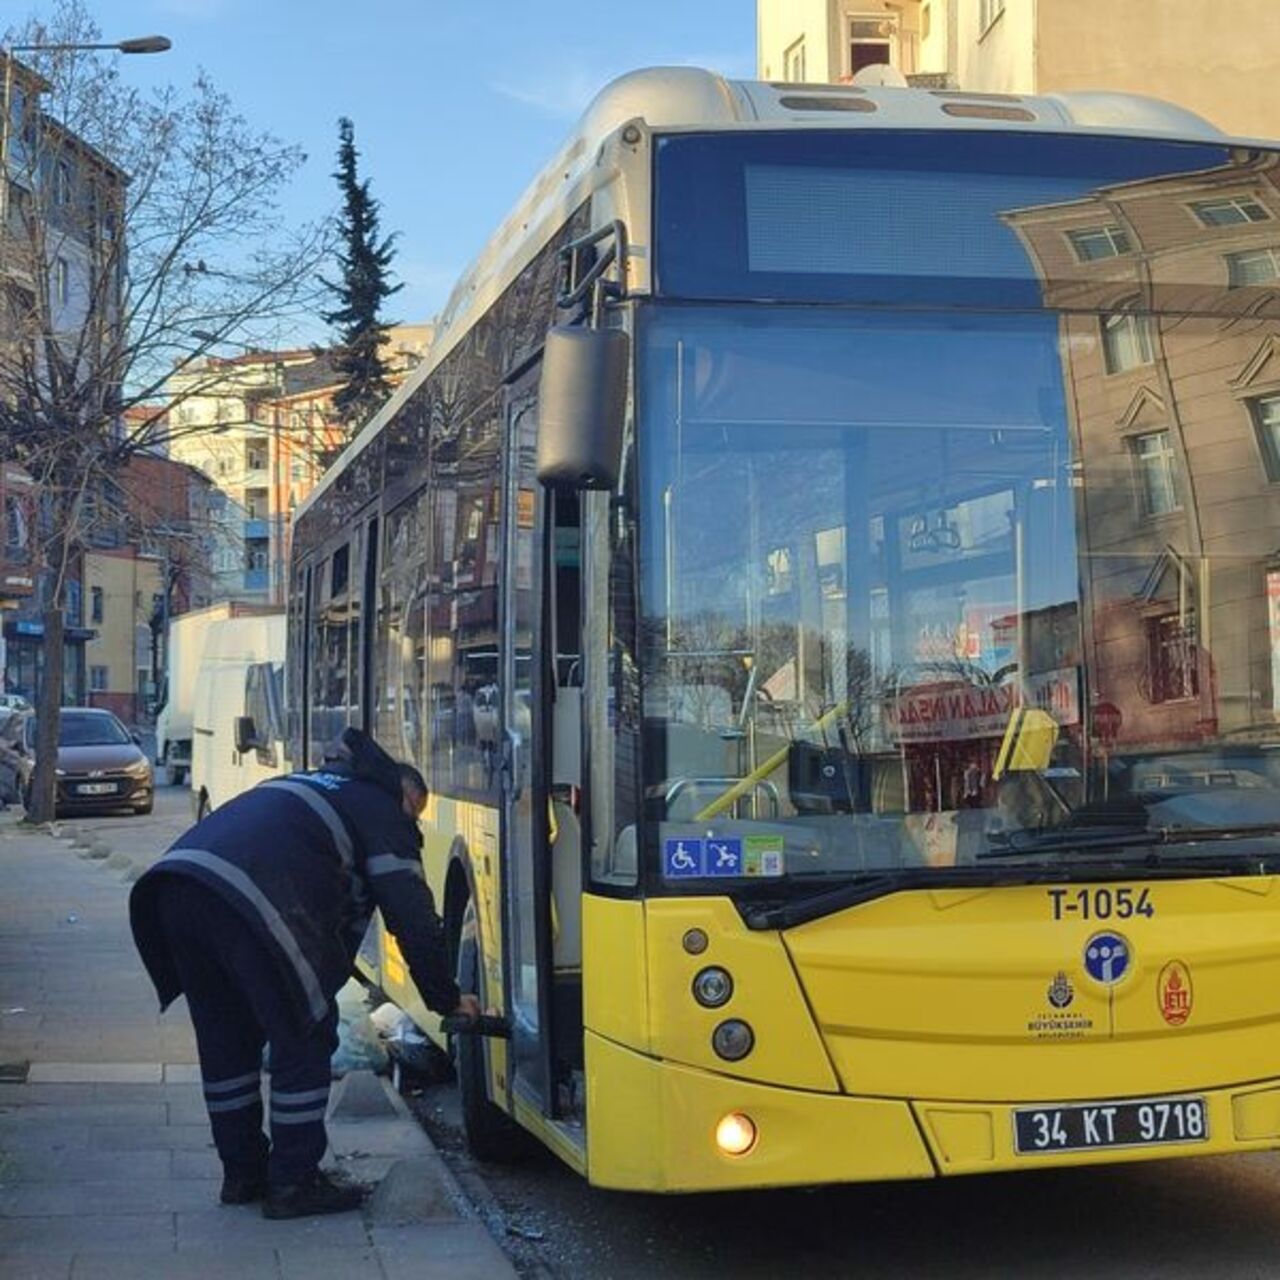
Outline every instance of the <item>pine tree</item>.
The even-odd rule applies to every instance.
[[[389,284],[389,269],[394,256],[395,233],[379,241],[379,202],[370,195],[369,180],[359,181],[353,123],[346,117],[339,119],[338,167],[334,174],[343,193],[343,210],[338,227],[344,250],[338,254],[342,269],[341,283],[323,282],[338,298],[339,307],[322,318],[338,330],[339,341],[333,357],[334,369],[345,382],[334,398],[335,410],[354,435],[385,401],[391,390],[380,348],[387,340],[387,330],[392,322],[379,319],[382,302],[403,286]]]

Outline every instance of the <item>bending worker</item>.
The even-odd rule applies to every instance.
[[[399,945],[423,1001],[437,1013],[478,1016],[476,996],[461,994],[449,971],[444,932],[422,873],[417,821],[428,795],[421,775],[409,765],[397,765],[367,734],[348,728],[324,769],[269,780],[229,801],[184,834],[134,886],[129,903],[136,944],[164,1007],[185,992],[197,1040],[205,1100],[224,1173],[220,1200],[233,1205],[264,1199],[264,1217],[287,1218],[349,1210],[361,1203],[361,1189],[332,1181],[318,1168],[328,1142],[324,1124],[338,1017],[335,995],[352,974],[354,958],[375,906]],[[271,1142],[264,1136],[261,1075],[263,1044],[269,1044]]]

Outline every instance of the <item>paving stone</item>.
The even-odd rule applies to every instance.
[[[399,1120],[368,1119],[359,1121],[345,1121],[331,1120],[327,1125],[330,1143],[336,1153],[359,1151],[374,1155],[417,1156],[433,1154],[434,1150],[428,1138],[418,1127]]]
[[[52,1122],[66,1122],[91,1126],[136,1124],[155,1125],[168,1123],[164,1103],[145,1103],[97,1104],[88,1102],[54,1107],[42,1106],[21,1108],[10,1105],[0,1109],[0,1128],[12,1128],[24,1125],[47,1125]]]
[[[258,1206],[214,1206],[176,1214],[177,1245],[180,1251],[206,1248],[231,1239],[242,1245],[268,1245],[282,1252],[298,1247],[328,1248],[333,1247],[368,1248],[369,1240],[361,1215],[356,1211],[328,1216],[278,1221],[264,1219]]]
[[[93,1149],[107,1151],[137,1151],[162,1149],[181,1150],[203,1150],[213,1147],[209,1125],[167,1125],[130,1127],[112,1126],[97,1127],[90,1131],[89,1144]]]
[[[6,1258],[10,1250],[36,1250],[49,1248],[78,1250],[82,1247],[98,1250],[136,1249],[141,1241],[153,1248],[174,1238],[174,1219],[171,1213],[151,1213],[131,1215],[81,1215],[58,1219],[56,1226],[56,1242],[50,1238],[53,1231],[48,1217],[0,1218],[0,1258]]]
[[[201,1085],[202,1079],[198,1063],[191,1063],[165,1062],[163,1066],[163,1077],[166,1083],[189,1084]]]
[[[330,1248],[321,1250],[310,1248],[291,1248],[278,1251],[282,1280],[314,1280],[318,1277],[339,1277],[343,1280],[385,1280],[385,1274],[380,1264],[377,1252],[370,1246],[359,1248]]]
[[[274,1280],[280,1274],[275,1250],[267,1246],[241,1246],[225,1243],[221,1246],[192,1252],[151,1250],[115,1251],[83,1250],[75,1256],[71,1276],[72,1280],[216,1280],[243,1280],[270,1277]],[[343,1276],[340,1271],[318,1271],[314,1275]]]
[[[28,1079],[30,1083],[161,1083],[162,1076],[160,1062],[56,1062],[46,1061],[32,1064]]]
[[[8,1152],[8,1164],[0,1164],[0,1186],[24,1185],[49,1181],[70,1184],[87,1181],[103,1181],[119,1177],[123,1171],[118,1154],[88,1150],[34,1151],[24,1144],[21,1150]],[[128,1178],[161,1179],[172,1175],[169,1153],[161,1151],[131,1152],[127,1168]]]
[[[398,1118],[401,1113],[391,1099],[388,1089],[381,1078],[371,1071],[361,1070],[348,1073],[334,1087],[329,1115],[330,1120],[360,1119],[371,1117]]]
[[[168,1153],[170,1173],[172,1177],[190,1179],[221,1179],[223,1172],[221,1162],[215,1151],[211,1148],[205,1151],[187,1150],[174,1150]]]
[[[135,1176],[131,1167],[128,1177],[108,1181],[20,1185],[10,1188],[0,1204],[0,1216],[9,1218],[30,1217],[60,1218],[87,1213],[120,1215],[165,1212],[202,1208],[209,1203],[209,1187],[201,1181],[158,1178],[147,1180]]]
[[[7,1250],[2,1258],[4,1280],[66,1280],[70,1278],[74,1252],[61,1246],[46,1250],[24,1249]]]
[[[388,1280],[498,1280],[502,1277],[515,1277],[516,1273],[506,1257],[481,1225],[473,1222],[439,1223],[410,1227],[372,1227],[370,1232]]]

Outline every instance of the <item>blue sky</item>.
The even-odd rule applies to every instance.
[[[359,4],[346,0],[86,0],[108,40],[156,32],[170,36],[175,46],[167,55],[126,58],[121,70],[138,84],[188,83],[201,67],[252,122],[304,147],[309,160],[287,199],[286,214],[301,221],[336,207],[334,168],[337,116],[352,117],[363,170],[382,205],[383,228],[400,232],[396,272],[406,287],[392,300],[390,318],[410,323],[428,319],[440,308],[456,278],[532,177],[561,142],[594,92],[613,76],[638,66],[676,62],[710,66],[732,76],[750,76],[754,70],[755,0],[654,0],[632,7],[603,0],[469,0],[404,0]],[[45,0],[15,0],[5,16],[17,24],[26,14],[47,17],[53,5]]]

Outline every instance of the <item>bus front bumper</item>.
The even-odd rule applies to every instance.
[[[960,1103],[868,1098],[776,1088],[657,1060],[588,1033],[586,1038],[588,1174],[593,1185],[668,1193],[903,1179],[1069,1165],[1101,1164],[1262,1150],[1280,1146],[1280,1079],[1227,1088],[1193,1091],[1204,1104],[1207,1131],[1201,1140],[1019,1154],[1015,1149],[1015,1111],[1031,1110],[1034,1104]],[[740,1155],[725,1154],[716,1143],[720,1121],[733,1114],[748,1116],[757,1136],[749,1150]],[[1045,1103],[1051,1111],[1070,1102]]]

